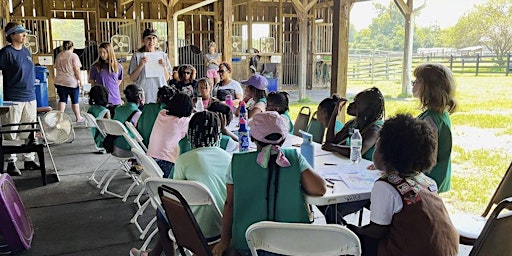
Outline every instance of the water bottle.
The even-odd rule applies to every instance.
[[[244,152],[249,151],[249,132],[246,126],[246,121],[242,116],[240,119],[238,132],[239,142],[239,152]]]
[[[3,104],[4,95],[3,86],[3,73],[1,69],[0,71],[0,106],[4,105]]]
[[[248,120],[247,117],[247,110],[245,106],[245,102],[243,101],[240,102],[240,106],[239,117],[241,122],[242,118],[246,120],[246,121]]]
[[[359,163],[361,160],[362,156],[361,152],[362,148],[362,137],[359,131],[359,129],[354,129],[354,131],[350,139],[350,161],[355,164]]]
[[[200,112],[204,111],[204,106],[203,102],[202,97],[197,97],[196,106],[196,112]]]
[[[299,130],[299,133],[301,133],[303,140],[302,144],[301,145],[301,153],[311,166],[313,169],[314,167],[314,145],[312,142],[312,134]]]
[[[229,94],[227,96],[226,94],[225,102],[231,109],[233,112],[233,106],[234,108],[232,96],[233,95]]]

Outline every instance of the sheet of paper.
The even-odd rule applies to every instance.
[[[144,67],[145,69],[145,73],[146,77],[158,77],[163,75],[164,71],[164,67],[159,62],[160,59],[163,59],[163,53],[161,52],[145,52],[143,57],[146,57],[147,61]]]
[[[352,189],[361,189],[372,188],[375,181],[380,178],[381,174],[381,172],[377,171],[365,171],[367,172],[351,173],[341,173],[339,174],[347,186]]]

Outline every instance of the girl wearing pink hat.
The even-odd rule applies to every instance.
[[[214,255],[221,255],[231,243],[240,255],[250,255],[245,238],[245,231],[253,223],[266,220],[282,222],[309,223],[309,212],[305,206],[302,191],[312,195],[321,196],[326,192],[325,182],[318,174],[314,173],[311,167],[304,158],[294,149],[282,149],[281,147],[288,133],[288,122],[276,112],[256,113],[249,122],[251,129],[251,139],[257,144],[257,151],[234,153],[226,179],[227,195],[224,207],[221,240],[213,249]]]

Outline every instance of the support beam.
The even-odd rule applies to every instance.
[[[177,37],[173,35],[178,32],[177,31],[174,26],[168,25],[167,27],[167,31],[168,39],[167,37],[168,44],[168,48],[167,52],[169,60],[171,65],[176,65],[177,62],[178,64],[178,56],[174,54],[177,52],[177,42],[175,41]],[[173,16],[175,12],[175,6],[170,4],[166,6],[167,14],[166,18],[167,24],[173,24]]]
[[[222,0],[222,10],[223,36],[222,43],[223,41],[222,48],[222,59],[223,61],[231,64],[232,58],[232,22],[231,15],[233,11],[232,4],[234,0]]]
[[[333,52],[332,56],[331,79],[331,94],[336,93],[343,97],[346,97],[347,85],[347,77],[349,49],[349,41],[348,43],[349,36],[350,12],[355,0],[334,0],[333,17],[333,39],[332,46]],[[344,115],[339,115],[340,119],[344,119]]]

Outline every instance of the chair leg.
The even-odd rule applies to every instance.
[[[158,228],[155,228],[153,232],[147,237],[141,248],[142,251],[145,251],[146,250],[148,246],[151,242],[153,238],[158,232]]]
[[[95,176],[97,171],[98,171],[103,164],[111,157],[110,153],[109,155],[105,157],[105,158],[98,166],[93,172],[91,176],[90,175],[89,180],[91,180],[98,185],[99,185],[98,188],[101,186],[98,180],[96,180]]]
[[[129,188],[124,195],[122,199],[123,202],[126,202],[127,201],[127,197],[128,197],[135,186],[139,185],[139,182],[136,180],[134,180],[130,186]]]
[[[157,217],[155,217],[157,216],[153,217],[149,223],[148,223],[146,227],[142,232],[140,236],[140,239],[144,239],[144,238],[149,231],[153,225],[157,221]],[[157,229],[158,231],[158,228]]]
[[[141,208],[142,206],[141,201],[140,203],[140,198],[141,198],[145,191],[145,187],[143,187],[137,196],[134,200],[133,203],[137,204],[138,208]]]

